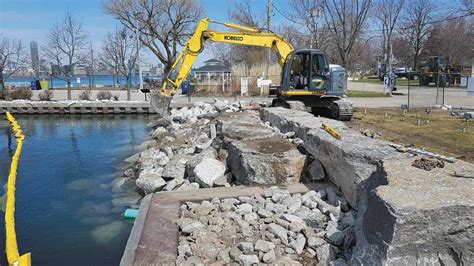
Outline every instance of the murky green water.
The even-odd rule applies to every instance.
[[[27,135],[21,159],[17,182],[16,224],[20,253],[32,252],[33,265],[118,265],[132,225],[121,218],[125,207],[114,207],[111,202],[112,198],[125,195],[113,194],[109,185],[112,180],[122,175],[123,160],[134,153],[133,147],[141,143],[148,131],[145,126],[148,121],[147,116],[128,115],[116,116],[86,115],[81,116],[37,115],[33,116],[17,115],[16,117]],[[7,121],[2,117],[0,121],[0,184],[2,188],[6,182],[11,157],[16,147]],[[3,211],[0,226],[0,249],[5,250]],[[6,264],[5,255],[3,251],[0,264]]]

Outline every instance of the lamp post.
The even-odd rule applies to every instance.
[[[142,15],[142,13],[140,12],[134,11],[135,25],[135,32],[137,51],[137,63],[139,71],[139,89],[142,90],[143,90],[143,84],[142,71],[140,59],[140,46],[139,31],[138,26],[139,22],[138,17]]]

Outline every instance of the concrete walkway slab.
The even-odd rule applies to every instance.
[[[264,190],[269,187],[263,186],[246,187],[244,186],[237,186],[233,187],[212,188],[178,192],[164,192],[151,194],[144,198],[140,207],[139,215],[136,220],[121,261],[121,265],[175,265],[177,254],[179,230],[176,222],[179,217],[181,204],[187,201],[194,201],[198,202],[215,198],[233,198],[243,196],[251,196],[257,194],[262,194]],[[311,190],[317,190],[324,189],[333,184],[327,183],[313,183],[309,184],[294,184],[280,187],[288,190],[291,194],[296,193],[305,193]]]

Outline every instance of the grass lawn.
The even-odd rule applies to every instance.
[[[402,144],[408,145],[412,144],[416,147],[424,147],[429,151],[455,157],[469,162],[474,163],[474,121],[463,122],[464,120],[456,116],[451,116],[451,111],[433,110],[428,116],[424,110],[412,110],[403,117],[398,108],[387,108],[385,109],[368,109],[366,114],[361,110],[356,110],[353,121],[347,122],[348,126],[360,131],[365,129],[369,129],[384,134],[379,138]],[[417,118],[421,119],[422,125],[417,126],[416,123]],[[462,127],[465,127],[466,132],[462,132]],[[384,116],[387,112],[387,117]]]
[[[350,97],[391,97],[387,94],[384,94],[380,92],[369,91],[355,90],[348,90],[347,96]]]

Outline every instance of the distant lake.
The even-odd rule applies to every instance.
[[[114,76],[110,75],[101,75],[99,76],[90,77],[88,76],[76,76],[72,78],[72,87],[78,87],[89,86],[89,83],[101,86],[114,86]],[[32,81],[37,79],[33,77],[13,77],[6,79],[5,84],[7,86],[25,87],[29,87]],[[64,88],[68,86],[65,80],[57,78],[53,78],[53,82],[52,83],[54,88]],[[125,87],[126,85],[126,80],[124,76],[116,78],[115,76],[115,84],[119,84]],[[139,84],[139,76],[132,76],[132,85],[134,86]]]

